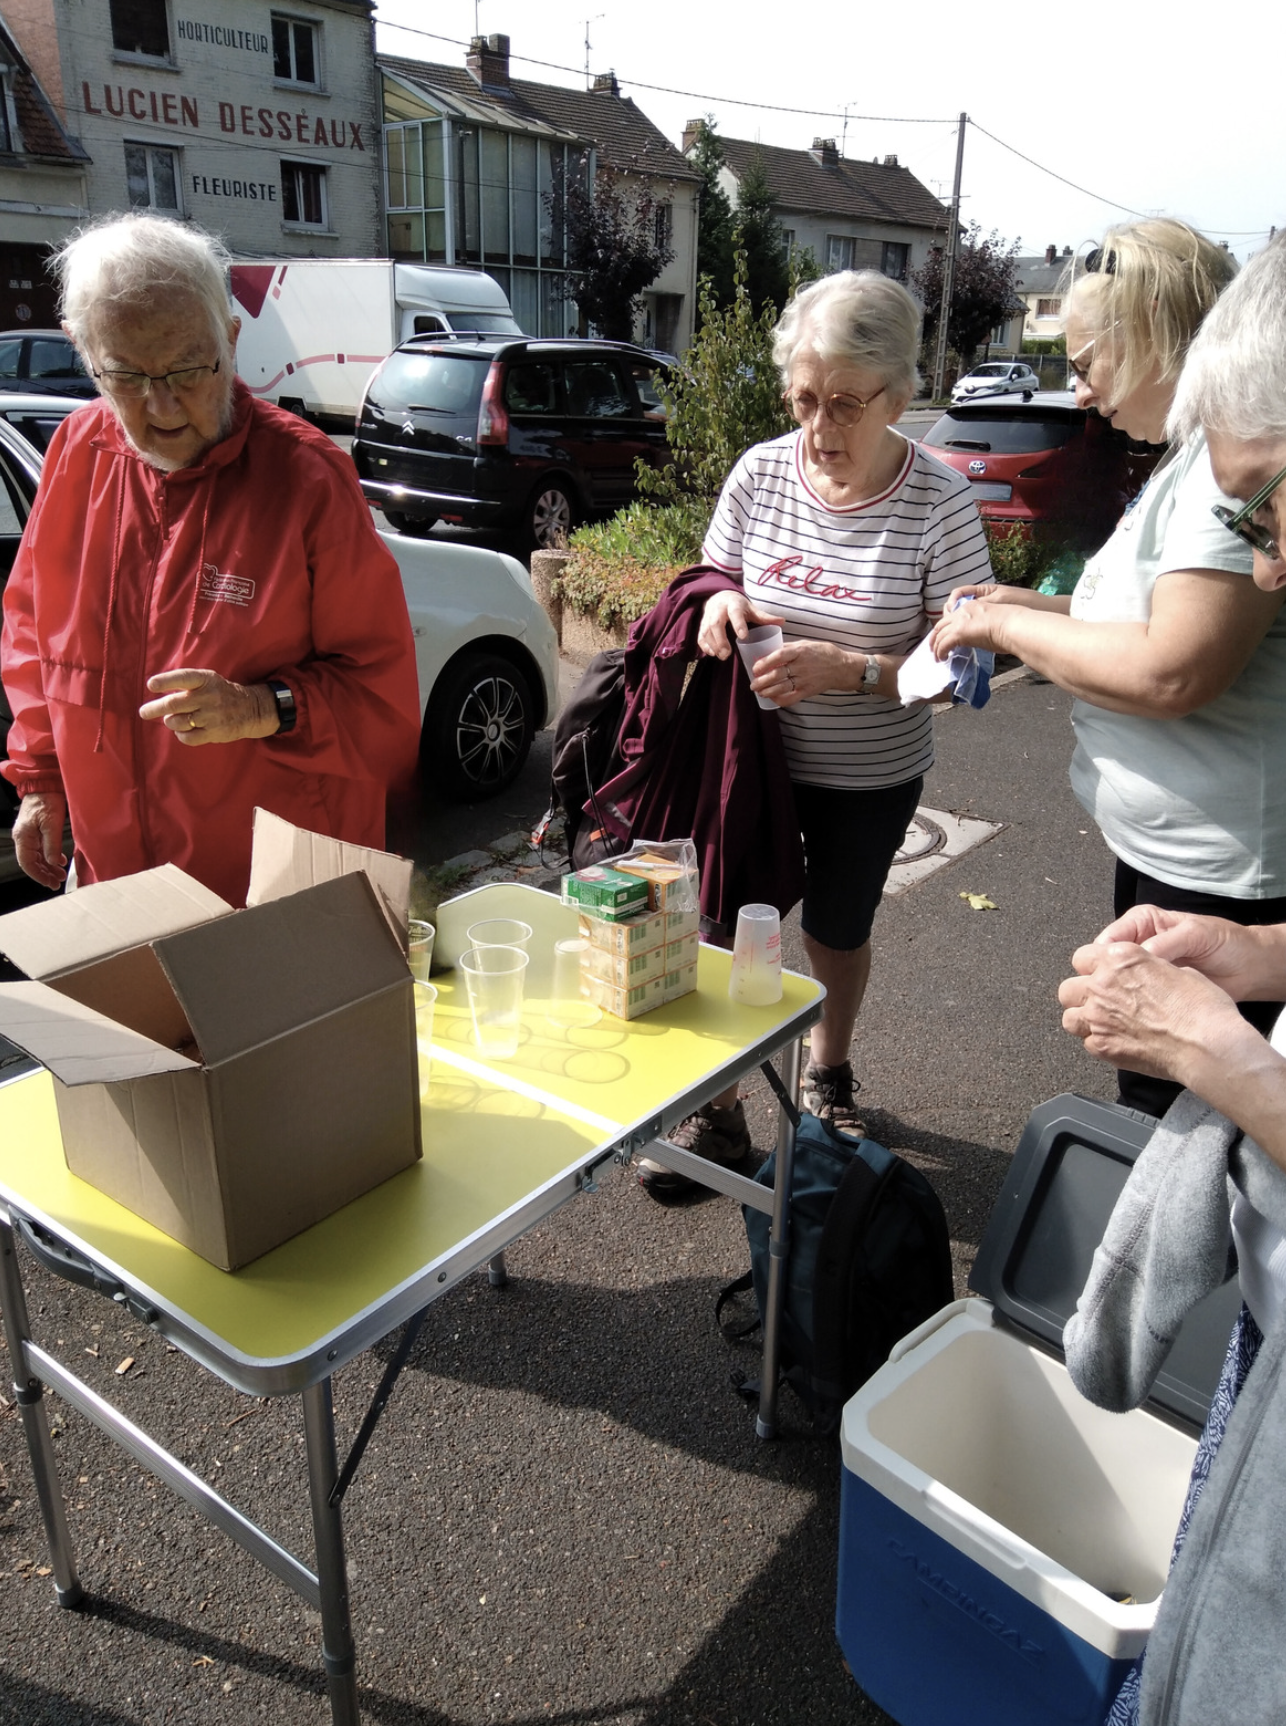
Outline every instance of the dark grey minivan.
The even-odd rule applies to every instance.
[[[396,531],[422,536],[438,521],[477,527],[518,528],[537,547],[557,546],[580,519],[617,510],[636,496],[635,463],[640,456],[658,466],[666,457],[663,362],[639,347],[596,340],[411,339],[394,351],[373,374],[359,412],[351,453],[365,494]]]

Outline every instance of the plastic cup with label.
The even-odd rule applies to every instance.
[[[782,629],[776,626],[759,626],[749,630],[744,640],[738,640],[737,648],[749,675],[753,676],[756,663],[764,657],[780,648],[784,639]],[[776,709],[779,704],[769,698],[756,694],[758,705],[763,709]]]
[[[492,946],[471,949],[460,957],[459,967],[465,978],[474,1031],[474,1043],[483,1059],[509,1060],[517,1053],[520,1037],[525,976],[529,960],[527,953],[516,947]]]
[[[433,985],[417,980],[413,987],[416,1044],[418,1060],[419,1095],[422,1103],[427,1097],[431,1081],[432,1042],[437,990]]]
[[[570,937],[556,941],[554,947],[550,1005],[547,1016],[553,1025],[566,1030],[590,1027],[601,1019],[601,1010],[583,995],[582,970],[582,957],[589,950],[590,942],[582,937]]]
[[[729,986],[730,999],[745,1005],[762,1006],[781,1001],[782,994],[780,917],[775,907],[764,904],[752,904],[741,908],[737,921]]]
[[[408,962],[412,975],[418,981],[427,985],[430,973],[435,935],[435,926],[430,922],[411,918],[408,925]]]
[[[494,918],[480,921],[468,927],[466,931],[466,941],[470,947],[477,949],[508,946],[528,953],[532,930],[531,926],[517,919]]]

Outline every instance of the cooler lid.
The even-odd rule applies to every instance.
[[[1151,1118],[1124,1107],[1068,1092],[1038,1106],[1029,1119],[970,1273],[970,1287],[990,1300],[1000,1317],[1061,1353],[1064,1324],[1074,1310],[1110,1216],[1133,1163],[1156,1125]],[[1236,1278],[1206,1298],[1186,1319],[1146,1406],[1187,1428],[1203,1426],[1241,1301]]]

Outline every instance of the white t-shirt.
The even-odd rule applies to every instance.
[[[968,482],[911,441],[895,480],[882,494],[849,507],[830,506],[812,488],[803,470],[800,432],[748,449],[727,479],[704,542],[703,560],[740,579],[754,605],[782,619],[785,640],[823,640],[855,652],[906,655],[926,633],[955,586],[992,580],[986,542]],[[799,782],[843,789],[874,789],[902,784],[925,772],[933,762],[930,707],[856,692],[834,690],[779,711],[790,775]]]
[[[1233,1203],[1231,1217],[1233,1237],[1237,1253],[1242,1296],[1263,1333],[1267,1334],[1286,1302],[1286,1236],[1256,1210],[1239,1192]],[[1278,1017],[1269,1041],[1278,1054],[1286,1055],[1286,1016],[1285,1012]]]
[[[1183,719],[1154,719],[1114,713],[1077,699],[1072,706],[1077,745],[1071,765],[1072,788],[1116,855],[1147,875],[1184,888],[1247,899],[1286,896],[1286,614],[1284,609],[1229,690]],[[1250,582],[1251,552],[1211,514],[1220,500],[1203,438],[1198,436],[1157,472],[1102,550],[1089,562],[1072,597],[1071,616],[1087,620],[1147,621],[1156,579],[1169,572],[1202,569],[1234,572]]]

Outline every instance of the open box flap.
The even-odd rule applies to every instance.
[[[212,1067],[394,985],[410,981],[406,961],[366,875],[360,871],[245,910],[215,924],[189,929],[154,943],[155,951],[192,1028],[206,1065]]]
[[[17,967],[35,979],[51,978],[165,935],[228,915],[232,907],[172,863],[140,873],[90,885],[0,917],[0,949]]]
[[[247,906],[256,906],[353,872],[364,871],[374,886],[376,897],[399,941],[404,947],[408,921],[412,860],[309,832],[262,808],[255,808],[252,859]]]
[[[0,985],[0,1033],[35,1058],[65,1084],[110,1083],[196,1068],[199,1062],[138,1034],[38,981]]]

